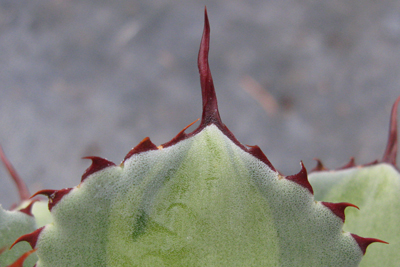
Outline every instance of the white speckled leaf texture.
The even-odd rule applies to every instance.
[[[363,167],[354,167],[349,169],[334,171],[327,171],[311,173],[308,178],[314,189],[315,196],[316,200],[337,202],[348,201],[358,206],[361,210],[350,209],[346,210],[346,222],[344,226],[344,230],[364,236],[373,236],[387,241],[390,244],[386,246],[371,246],[359,266],[397,266],[400,261],[400,230],[399,226],[400,216],[400,173],[390,164],[381,163],[381,164]]]
[[[43,266],[357,266],[363,254],[353,238],[347,233],[342,233],[342,220],[320,203],[315,201],[308,189],[284,178],[261,161],[238,147],[215,126],[211,124],[198,134],[168,148],[140,153],[131,157],[121,166],[112,166],[91,175],[61,199],[52,210],[54,222],[46,226],[40,235],[37,243],[38,267]]]

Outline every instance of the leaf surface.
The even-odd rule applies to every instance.
[[[399,263],[400,259],[399,253],[400,249],[400,229],[398,225],[400,218],[400,173],[390,164],[383,163],[375,165],[362,167],[355,167],[343,170],[333,171],[314,172],[309,175],[309,179],[314,189],[316,200],[334,202],[348,201],[358,206],[361,210],[349,209],[346,212],[346,222],[343,229],[363,236],[373,236],[384,240],[388,242],[389,246],[373,246],[369,248],[360,266],[395,266]]]

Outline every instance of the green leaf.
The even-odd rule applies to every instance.
[[[346,212],[346,222],[344,226],[344,231],[349,231],[364,236],[373,236],[384,240],[388,242],[389,246],[372,246],[362,261],[360,266],[396,266],[399,262],[400,258],[399,254],[400,248],[400,229],[398,225],[400,218],[400,173],[390,164],[383,163],[364,167],[355,167],[343,170],[317,172],[309,174],[309,179],[314,189],[316,200],[335,202],[350,202],[358,206],[361,210],[349,209]]]
[[[315,202],[309,190],[271,170],[266,164],[237,146],[214,125],[210,125],[194,136],[167,148],[135,154],[119,166],[110,166],[91,175],[61,199],[52,210],[54,223],[46,226],[40,235],[37,245],[39,260],[37,266],[238,266],[356,266],[363,255],[354,239],[347,233],[341,233],[342,220],[320,203]]]
[[[23,235],[27,234],[35,230],[36,226],[35,219],[31,216],[25,213],[21,212],[17,210],[13,211],[8,211],[3,209],[0,204],[0,250],[4,251],[0,255],[0,266],[7,266],[15,262],[20,256],[26,252],[32,250],[28,243],[17,243],[10,251],[9,249],[14,242],[18,238]],[[36,255],[32,255],[25,261],[24,266],[33,266],[37,259]]]
[[[158,147],[147,138],[130,151],[119,166],[102,158],[90,157],[92,164],[83,175],[79,186],[58,190],[43,190],[36,193],[47,195],[53,222],[21,239],[30,242],[37,250],[38,260],[37,267],[72,266],[357,266],[369,244],[380,240],[362,238],[342,231],[344,208],[349,205],[315,202],[304,165],[298,174],[286,177],[278,173],[258,147],[244,147],[221,121],[211,74],[208,63],[209,37],[210,32],[207,14],[205,12],[205,26],[198,59],[203,102],[203,112],[200,126],[189,134],[185,133],[186,128],[170,141]]]

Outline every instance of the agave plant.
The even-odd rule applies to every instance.
[[[181,131],[170,141],[158,146],[152,143],[148,137],[144,139],[128,153],[119,165],[99,157],[86,157],[93,162],[82,176],[81,182],[76,187],[57,190],[41,190],[32,196],[43,195],[48,197],[48,209],[52,217],[44,227],[38,227],[29,211],[32,204],[23,210],[7,211],[0,209],[0,227],[1,247],[0,265],[21,266],[27,257],[24,266],[66,266],[358,266],[369,245],[374,242],[387,243],[379,239],[361,237],[353,233],[379,237],[396,243],[399,235],[393,231],[398,217],[398,195],[399,173],[395,167],[397,136],[395,120],[398,100],[392,113],[392,128],[388,149],[382,162],[363,166],[348,165],[346,169],[327,172],[321,163],[309,177],[303,163],[299,173],[287,177],[278,172],[258,146],[246,146],[240,143],[221,120],[208,60],[210,29],[206,10],[205,23],[198,59],[203,105],[200,125],[190,133],[185,132],[192,124]],[[387,257],[386,266],[394,262],[398,248],[374,245],[369,253],[383,263],[382,257]],[[353,208],[346,224],[344,210],[348,207],[356,207],[361,207],[361,211]],[[28,242],[31,248],[22,247]],[[6,242],[2,237],[10,235]],[[40,205],[40,200],[32,205]]]
[[[400,213],[400,197],[398,193],[400,189],[400,174],[396,166],[397,154],[397,108],[400,101],[400,96],[392,107],[389,135],[386,149],[381,160],[362,165],[356,165],[353,158],[344,166],[336,170],[327,170],[319,160],[313,173],[309,176],[309,180],[315,191],[315,199],[327,201],[349,201],[357,205],[361,210],[356,212],[349,210],[348,215],[348,223],[344,224],[344,229],[348,231],[354,231],[364,235],[378,236],[389,242],[391,246],[383,248],[378,246],[368,253],[362,263],[363,266],[394,266],[398,265],[400,258],[397,253],[400,251],[400,230],[397,226]]]

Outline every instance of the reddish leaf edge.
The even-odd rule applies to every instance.
[[[353,207],[358,209],[359,211],[359,207],[353,204],[346,202],[335,203],[327,202],[322,202],[320,203],[332,211],[331,212],[341,219],[344,224],[345,218],[345,214],[344,212],[347,207]]]
[[[172,140],[157,147],[154,143],[152,143],[149,137],[144,138],[141,142],[127,153],[121,165],[130,158],[135,155],[152,150],[162,149],[176,144],[201,132],[203,129],[212,124],[219,128],[223,134],[244,151],[252,155],[264,163],[272,170],[279,173],[266,156],[258,146],[245,146],[239,142],[233,134],[222,121],[219,112],[217,98],[208,59],[210,44],[210,27],[207,10],[205,6],[204,13],[204,27],[198,55],[198,67],[199,71],[202,96],[202,103],[203,107],[201,120],[199,125],[195,130],[190,133],[186,134],[185,130],[192,126],[196,121],[190,124],[178,133]],[[86,170],[82,176],[81,182],[83,182],[86,178],[92,174],[111,166],[115,166],[114,163],[99,157],[84,157],[92,160],[92,165]],[[286,176],[280,176],[298,184],[306,189],[313,195],[313,190],[308,180],[308,175],[303,163],[301,162],[301,168],[300,172],[294,175]],[[49,209],[51,210],[58,201],[67,193],[72,189],[70,188],[57,191],[53,190],[42,190],[33,195],[41,194],[49,196]]]
[[[100,157],[93,156],[90,156],[82,158],[84,159],[88,159],[92,160],[92,163],[89,168],[87,168],[82,176],[81,181],[81,183],[89,176],[94,173],[104,169],[111,166],[115,166],[115,163],[112,162]]]
[[[57,190],[47,189],[41,190],[37,192],[33,195],[30,197],[32,198],[38,195],[43,195],[48,197],[48,207],[50,212],[58,202],[74,188],[65,188],[63,189]]]
[[[17,211],[27,214],[29,216],[34,217],[34,215],[32,213],[32,208],[35,202],[39,201],[39,199],[35,198],[37,199],[31,199],[29,204],[24,208]]]
[[[24,241],[28,242],[32,248],[33,249],[35,249],[38,238],[41,232],[44,228],[46,226],[42,226],[44,227],[39,228],[32,232],[21,236],[11,245],[9,249],[11,249],[18,243]]]
[[[217,99],[208,60],[210,37],[210,28],[207,11],[205,7],[204,16],[204,28],[198,56],[198,65],[202,94],[203,110],[200,125],[192,132],[186,135],[185,130],[192,126],[196,121],[190,124],[181,131],[170,141],[158,147],[152,143],[149,137],[144,138],[137,146],[130,150],[123,160],[122,164],[128,159],[134,155],[152,150],[162,149],[174,145],[181,141],[196,135],[209,125],[213,124],[220,129],[223,134],[244,151],[252,155],[270,167],[274,171],[278,172],[258,146],[245,146],[239,142],[230,130],[223,124],[219,113]],[[86,170],[82,176],[81,182],[84,182],[85,179],[92,174],[108,167],[115,166],[115,164],[103,158],[93,156],[84,158],[92,160],[92,165]],[[31,198],[37,195],[46,195],[49,199],[49,211],[65,196],[74,188],[65,188],[60,190],[53,190],[47,189],[36,192]],[[280,177],[296,183],[305,188],[313,195],[313,189],[308,180],[308,176],[304,163],[300,161],[301,169],[299,173],[285,177],[280,174]],[[332,204],[322,203],[326,206],[337,216],[344,221],[344,209],[349,206],[357,207],[349,203],[342,203]],[[44,227],[42,227],[31,233],[20,237],[16,240],[12,246],[21,241],[28,241],[34,249],[39,236]],[[358,244],[361,250],[365,253],[366,247],[373,242],[388,243],[382,240],[371,238],[364,238],[351,234]],[[354,158],[351,158],[349,163],[342,167],[341,169],[355,167]],[[318,160],[317,169],[325,169],[321,161]],[[396,143],[397,150],[397,138],[388,140]],[[398,116],[394,115],[392,120],[396,121]],[[400,98],[395,102],[396,108]]]
[[[387,242],[379,239],[373,238],[364,238],[359,236],[355,234],[351,234],[351,235],[357,243],[359,246],[364,255],[365,255],[367,247],[371,244],[377,242],[386,244],[390,244]]]
[[[310,183],[309,183],[307,171],[302,161],[300,162],[301,168],[300,172],[294,175],[288,176],[287,175],[286,179],[296,183],[307,189],[312,195],[313,193],[313,189]]]
[[[23,265],[26,259],[33,253],[38,249],[33,249],[31,250],[26,252],[18,258],[15,262],[10,265],[6,266],[9,267],[23,267]]]
[[[383,155],[381,160],[375,160],[366,164],[356,165],[354,157],[351,157],[349,162],[341,167],[334,169],[330,169],[325,166],[319,158],[313,158],[317,162],[315,167],[310,171],[312,172],[329,171],[333,171],[342,170],[355,167],[364,167],[376,165],[382,163],[386,163],[391,165],[398,170],[400,169],[397,165],[398,136],[398,128],[397,124],[398,118],[398,108],[400,101],[400,95],[394,103],[392,107],[390,118],[389,129],[389,133],[385,151]]]
[[[239,142],[233,134],[222,121],[219,112],[217,99],[212,76],[208,60],[210,44],[210,27],[207,10],[205,6],[204,15],[204,27],[198,55],[198,67],[199,71],[202,96],[202,115],[200,125],[195,130],[190,133],[186,134],[185,130],[194,124],[196,121],[186,127],[171,140],[158,147],[158,148],[167,148],[195,135],[202,131],[203,129],[212,124],[218,127],[221,131],[226,136],[234,143],[246,152],[251,154],[269,166],[272,170],[277,171],[258,146],[250,146],[248,148]],[[151,150],[155,150],[157,146],[151,143],[145,146],[141,143],[147,139],[146,137],[142,142],[128,153],[124,160],[125,161],[133,155]],[[141,145],[141,149],[137,148]]]

